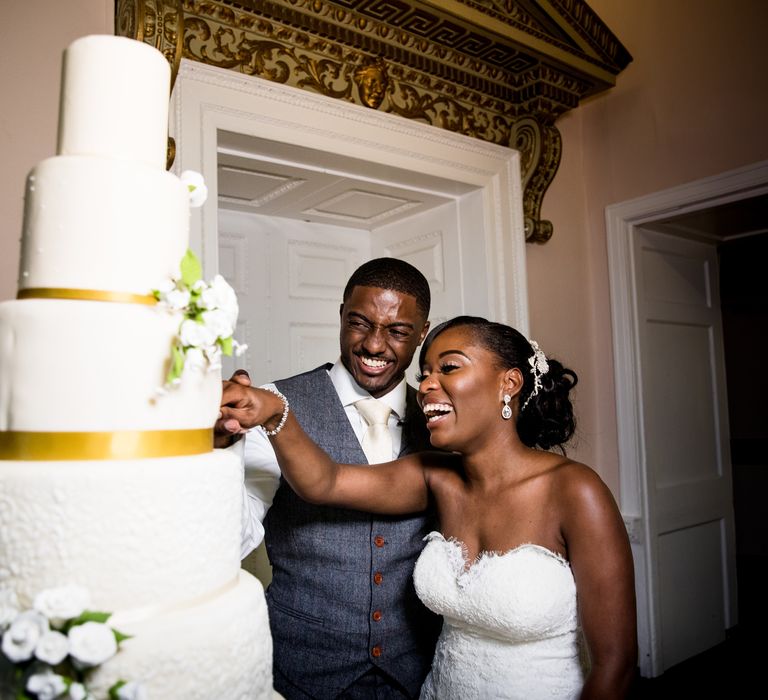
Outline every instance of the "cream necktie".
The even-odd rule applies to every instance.
[[[369,397],[355,403],[356,408],[368,426],[363,436],[362,447],[370,464],[392,461],[392,440],[388,425],[388,420],[392,409],[385,403]]]

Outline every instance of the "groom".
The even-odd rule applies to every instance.
[[[262,431],[252,430],[245,440],[246,481],[249,485],[248,512],[243,531],[243,556],[260,543],[262,518],[267,551],[273,570],[273,579],[266,593],[274,648],[274,687],[289,700],[328,699],[415,699],[430,665],[440,622],[416,598],[411,575],[425,535],[437,526],[431,516],[373,516],[362,512],[307,504],[281,478],[270,507],[271,488],[264,486],[280,477],[275,454]],[[379,258],[365,263],[353,273],[346,286],[340,310],[340,358],[334,363],[275,383],[307,434],[339,463],[366,463],[367,421],[358,402],[371,396],[384,406],[391,448],[388,444],[379,462],[430,446],[423,415],[415,401],[416,391],[405,383],[404,373],[428,329],[430,293],[427,281],[415,267],[394,258]],[[254,427],[248,416],[249,381],[246,374],[237,375],[225,384],[223,404],[238,409],[238,420],[220,421],[217,427],[217,447],[235,439],[237,429]]]

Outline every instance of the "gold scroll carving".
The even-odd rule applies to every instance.
[[[543,243],[552,236],[552,224],[540,218],[541,201],[557,170],[561,156],[561,139],[554,120],[577,105],[580,98],[607,88],[631,57],[582,0],[550,0],[553,17],[530,11],[532,0],[458,0],[451,16],[434,2],[367,0],[117,0],[116,33],[150,43],[164,53],[176,75],[181,57],[258,77],[412,119],[519,150],[521,157],[526,241]]]

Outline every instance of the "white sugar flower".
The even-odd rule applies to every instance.
[[[94,700],[93,696],[89,693],[83,684],[74,681],[69,687],[68,691],[67,700]]]
[[[190,303],[190,292],[185,289],[174,289],[162,295],[161,298],[171,309],[178,310],[184,309]]]
[[[137,682],[133,681],[125,684],[117,690],[117,696],[118,700],[148,700],[149,695],[144,686]]]
[[[186,353],[184,367],[184,372],[195,370],[204,370],[208,362],[205,354],[202,349],[195,347],[190,347]]]
[[[69,641],[67,637],[59,631],[53,630],[48,630],[42,634],[37,644],[35,651],[35,657],[39,660],[54,666],[62,662],[69,652]]]
[[[236,320],[238,310],[237,297],[235,291],[222,275],[216,274],[209,285],[202,293],[200,303],[203,308],[210,309],[222,309],[231,317],[233,314]]]
[[[169,278],[164,280],[157,286],[156,290],[162,298],[176,288],[176,282],[172,279]]]
[[[9,660],[14,663],[25,661],[31,659],[40,638],[49,628],[47,619],[43,614],[35,610],[27,610],[17,616],[3,635],[1,650]]]
[[[222,366],[221,363],[222,353],[221,348],[217,345],[206,348],[205,353],[209,364],[208,371],[216,371],[220,370]]]
[[[41,591],[34,599],[34,608],[46,616],[54,626],[59,626],[66,620],[78,617],[90,604],[90,597],[88,592],[85,588],[75,585],[68,585]]]
[[[237,357],[241,356],[248,350],[248,345],[244,343],[240,343],[233,339],[233,354]]]
[[[53,700],[59,697],[67,690],[67,686],[63,677],[55,673],[50,668],[44,671],[33,673],[28,679],[26,685],[26,689],[36,695],[38,700]]]
[[[221,309],[216,309],[203,312],[202,319],[204,324],[215,338],[227,338],[233,335],[234,329],[232,322],[226,313]]]
[[[179,336],[184,347],[198,347],[203,348],[215,343],[216,337],[207,326],[192,319],[187,319],[182,322],[179,331]]]
[[[111,658],[117,651],[117,642],[113,630],[106,624],[90,621],[80,625],[76,625],[69,630],[70,654],[78,667],[85,668],[96,666]]]
[[[15,590],[7,588],[0,590],[0,633],[4,632],[20,612],[18,600]]]
[[[206,201],[208,193],[208,189],[205,184],[203,176],[198,172],[190,170],[186,170],[181,173],[180,178],[182,182],[188,189],[190,193],[190,207],[200,207]]]

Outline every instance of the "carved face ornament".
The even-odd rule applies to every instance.
[[[378,109],[384,99],[388,85],[388,78],[386,70],[386,65],[382,60],[378,62],[362,66],[356,69],[353,76],[358,88],[359,95],[362,102],[367,106],[373,109]]]

